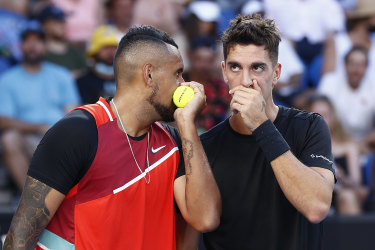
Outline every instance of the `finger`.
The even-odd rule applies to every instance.
[[[237,113],[241,112],[242,108],[242,105],[241,104],[234,102],[236,103],[231,103],[230,108],[232,112]]]
[[[185,82],[180,84],[184,86],[189,86],[193,88],[195,92],[196,93],[200,92],[200,93],[204,94],[204,86],[201,84],[197,82],[192,81],[190,82]]]
[[[253,89],[259,91],[257,92],[261,92],[261,89],[256,79],[254,79],[253,82]]]
[[[244,87],[242,86],[237,86],[229,90],[229,94],[231,94],[231,95],[235,93],[237,91],[242,89]]]
[[[245,88],[243,89],[237,89],[232,95],[232,99],[235,96],[239,96],[245,98],[249,101],[253,99],[258,95],[259,95],[259,92],[253,89]]]
[[[233,96],[232,101],[235,102],[236,102],[242,105],[246,105],[247,103],[251,102],[252,98],[253,99],[251,94],[249,95],[248,93],[244,93],[236,92]]]
[[[238,91],[251,92],[252,90],[252,89],[247,87],[241,86],[237,86],[229,90],[229,94],[231,94],[231,95]]]

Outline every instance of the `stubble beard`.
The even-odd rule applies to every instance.
[[[156,101],[156,97],[159,90],[158,84],[155,84],[155,86],[149,98],[148,97],[148,102],[153,106],[156,111],[160,116],[163,122],[173,122],[174,120],[174,113],[176,109],[171,100],[171,106],[167,106],[160,103],[161,102]]]

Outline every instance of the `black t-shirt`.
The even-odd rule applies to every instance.
[[[88,111],[77,109],[68,114],[54,125],[46,134],[41,141],[36,150],[31,161],[30,167],[28,171],[28,175],[59,191],[64,194],[68,193],[70,189],[76,185],[86,173],[90,167],[95,157],[98,145],[98,133],[94,117]],[[185,174],[184,162],[181,147],[181,140],[178,132],[176,128],[163,124],[163,125],[175,140],[180,152],[180,160],[178,169],[175,179]],[[141,140],[145,138],[146,134],[139,137],[129,137],[134,140]]]
[[[220,226],[215,231],[203,234],[203,238],[207,249],[221,249],[288,250],[313,250],[320,249],[321,229],[321,224],[310,224],[305,217],[296,210],[284,195],[274,175],[272,168],[252,135],[243,135],[236,132],[230,127],[229,118],[209,131],[201,135],[201,139],[221,193],[222,199],[222,213]],[[328,127],[320,115],[287,108],[281,106],[274,124],[289,145],[293,154],[305,165],[326,168],[333,171],[330,138]]]

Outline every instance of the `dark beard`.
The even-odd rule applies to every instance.
[[[41,64],[44,60],[44,55],[40,55],[42,56],[38,56],[32,57],[24,56],[24,58],[23,62],[26,64],[33,65],[37,65]]]
[[[157,93],[159,89],[158,85],[155,85],[155,86],[152,93],[148,99],[148,102],[154,107],[157,112],[161,117],[163,122],[170,122],[174,121],[174,113],[176,109],[176,108],[171,101],[171,106],[169,107],[161,104],[155,101],[155,98]]]

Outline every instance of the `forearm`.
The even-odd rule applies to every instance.
[[[210,230],[217,226],[219,222],[221,213],[221,197],[206,156],[193,122],[177,123],[180,133],[182,142],[182,146],[184,154],[185,168],[186,173],[185,192],[185,219],[195,228],[200,231],[205,231]]]
[[[334,71],[336,67],[336,49],[334,37],[332,35],[327,39],[326,40],[324,46],[323,56],[324,60],[323,59],[322,74],[323,75]]]
[[[31,133],[37,133],[43,131],[46,126],[42,124],[32,124],[24,122],[14,119],[6,117],[0,117],[0,129],[2,130],[15,129],[21,132],[26,134]]]
[[[288,151],[271,162],[272,167],[276,178],[284,194],[294,207],[306,217],[310,222],[317,223],[324,219],[328,213],[331,203],[333,187],[333,175],[331,181],[328,175],[326,176],[314,170],[320,169],[308,167],[303,164],[289,151]]]
[[[348,169],[349,177],[352,181],[352,183],[359,186],[362,182],[362,168],[360,164],[360,157],[359,148],[355,145],[357,144],[352,144],[352,145],[349,149],[347,154],[347,165]]]
[[[4,249],[34,249],[39,239],[40,235],[51,219],[64,197],[64,195],[44,184],[30,177],[27,177],[23,193],[17,210],[13,217],[7,237],[4,244]]]
[[[188,250],[197,249],[199,241],[199,237],[200,233],[195,230],[190,226],[186,222],[180,213],[176,213],[176,217],[175,221],[176,227],[176,249],[179,250]]]

